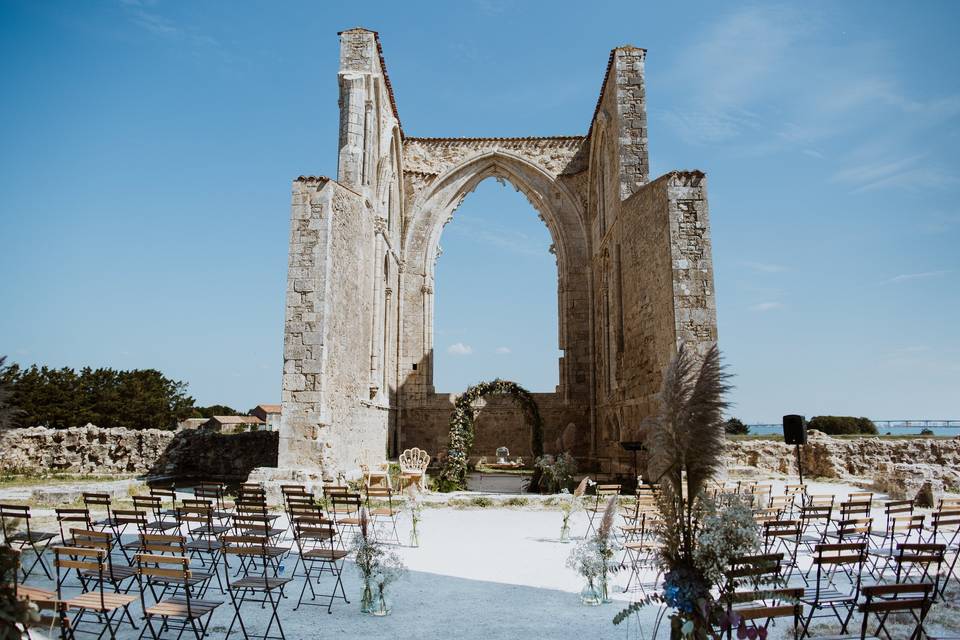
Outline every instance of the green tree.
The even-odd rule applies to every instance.
[[[879,435],[876,427],[870,419],[864,417],[844,416],[814,416],[808,423],[808,428],[817,430],[828,435],[855,435],[859,434],[872,435]]]
[[[732,416],[723,423],[725,433],[729,435],[745,435],[749,434],[749,427],[739,419]]]
[[[19,426],[43,425],[53,428],[64,428],[92,423],[105,428],[115,427],[173,429],[178,421],[192,414],[194,401],[187,393],[187,384],[169,379],[155,369],[120,371],[110,368],[83,368],[79,372],[67,367],[57,369],[33,366],[25,369],[13,365],[0,372],[0,380],[10,387],[10,401],[21,409],[16,421]]]
[[[191,413],[191,417],[211,418],[214,416],[230,416],[245,415],[230,407],[225,405],[212,405],[205,407],[193,407]]]

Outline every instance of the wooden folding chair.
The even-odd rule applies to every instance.
[[[140,550],[140,536],[146,532],[148,520],[146,511],[135,510],[113,510],[113,517],[114,524],[113,529],[114,535],[118,545],[126,560],[129,564],[133,562],[133,558],[128,552],[133,552],[134,554]],[[134,540],[124,543],[122,537],[130,526],[134,528]]]
[[[329,511],[332,516],[338,531],[338,539],[343,546],[349,543],[345,532],[349,531],[355,536],[360,529],[360,512],[362,501],[360,494],[346,493],[334,493],[330,495],[331,507]]]
[[[743,556],[735,558],[731,561],[729,569],[725,573],[726,587],[724,591],[732,593],[741,590],[744,586],[749,591],[761,591],[763,587],[772,585],[776,586],[785,582],[783,575],[784,553],[768,553]]]
[[[800,520],[775,520],[762,523],[762,529],[763,550],[765,555],[780,553],[784,556],[787,570],[783,580],[788,583],[795,570],[799,572],[806,584],[807,578],[800,570],[798,559],[801,542],[802,526]]]
[[[921,514],[890,517],[888,522],[889,532],[885,539],[884,546],[871,547],[868,551],[871,562],[869,569],[873,577],[878,581],[883,580],[886,571],[894,567],[895,559],[898,545],[913,542],[922,542],[924,538],[924,526],[925,516]]]
[[[249,640],[247,628],[242,616],[242,606],[248,602],[255,602],[263,607],[270,606],[272,612],[263,635],[263,640],[286,640],[278,612],[280,600],[284,597],[283,589],[292,579],[288,577],[271,576],[267,568],[270,564],[269,551],[269,540],[262,536],[230,536],[222,537],[223,549],[224,580],[235,612],[226,634],[228,638],[234,626],[238,621],[245,640]],[[230,571],[230,556],[238,559],[238,575],[243,575],[239,579],[231,580]],[[275,621],[280,636],[269,636]],[[252,573],[258,565],[262,570],[261,574]]]
[[[194,598],[191,594],[191,582],[193,578],[189,559],[183,556],[176,556],[140,553],[136,555],[137,572],[138,578],[141,582],[140,597],[147,626],[154,640],[158,640],[160,636],[153,623],[154,618],[161,618],[160,631],[170,630],[179,632],[177,639],[188,629],[192,631],[196,640],[202,640],[206,634],[214,611],[222,602]],[[178,583],[182,589],[178,591],[184,595],[160,599],[155,595],[154,586],[158,583],[163,586],[164,592],[171,583]],[[146,590],[150,590],[156,601],[149,607],[146,600]],[[170,624],[178,619],[181,624]]]
[[[230,518],[232,505],[227,505],[225,487],[222,483],[216,482],[205,481],[198,484],[193,488],[195,499],[207,501],[213,507],[213,517],[222,525],[226,523]]]
[[[812,553],[816,545],[825,543],[831,526],[833,510],[832,502],[828,504],[824,502],[819,503],[815,500],[821,496],[809,496],[806,505],[800,507],[798,519],[800,523],[802,531],[800,540],[808,552]]]
[[[790,495],[775,495],[771,497],[767,508],[774,510],[778,515],[778,519],[788,519],[792,517],[793,511],[794,497]]]
[[[931,514],[931,531],[928,541],[932,543],[941,543],[945,545],[945,562],[947,566],[940,589],[940,596],[944,595],[947,585],[951,578],[956,578],[957,561],[960,556],[960,508],[954,507],[946,507]]]
[[[896,519],[903,519],[913,515],[915,500],[898,500],[884,502],[884,528],[874,530],[870,535],[876,539],[874,546],[881,548],[887,546],[892,547],[891,541],[895,536],[895,525]]]
[[[335,523],[324,517],[319,507],[314,507],[313,515],[297,515],[294,520],[295,540],[298,548],[300,559],[304,567],[304,583],[294,610],[298,610],[302,603],[307,588],[311,591],[311,604],[319,597],[328,599],[327,603],[328,614],[332,612],[332,604],[335,599],[341,599],[348,604],[341,578],[344,559],[349,553],[345,550],[336,548],[335,540],[337,535]],[[328,571],[336,578],[330,594],[317,594],[313,586],[315,568],[318,564],[317,579]],[[339,587],[340,595],[336,595]]]
[[[85,507],[91,514],[91,518],[95,510],[95,507],[102,508],[105,513],[105,517],[93,520],[93,525],[101,531],[112,530],[115,524],[112,515],[112,510],[111,506],[112,502],[110,495],[108,493],[88,492],[83,492],[82,497]]]
[[[39,621],[32,625],[28,625],[28,635],[32,637],[29,631],[29,626],[51,629],[55,627],[59,627],[61,640],[74,640],[65,603],[58,600],[56,591],[21,584],[19,578],[21,571],[20,561],[22,553],[14,548],[14,565],[11,572],[13,580],[12,584],[13,596],[15,600],[27,600],[36,606],[40,615]],[[0,633],[6,628],[0,624]],[[19,637],[18,633],[11,637]]]
[[[175,518],[177,505],[177,496],[174,484],[152,485],[149,491],[149,496],[153,498],[158,498],[160,502],[159,508],[159,512],[155,515],[155,519],[163,521],[169,521]]]
[[[175,579],[170,579],[160,575],[153,576],[151,582],[151,589],[157,601],[166,596],[166,592],[172,589],[174,593],[185,587],[189,589],[197,598],[203,598],[209,586],[211,580],[215,577],[220,581],[215,566],[213,571],[207,571],[205,565],[203,570],[191,569],[190,575],[184,583],[178,575]],[[141,553],[152,555],[159,555],[178,558],[183,556],[189,560],[185,537],[178,534],[142,534],[140,543]],[[164,586],[158,597],[153,588],[157,584]]]
[[[373,538],[378,538],[378,530],[389,524],[392,531],[392,541],[399,546],[398,520],[401,510],[394,504],[393,499],[394,492],[388,487],[366,487],[366,505],[371,518]]]
[[[99,549],[105,552],[104,562],[104,571],[77,571],[77,577],[81,584],[83,591],[90,591],[90,582],[97,584],[99,580],[104,580],[118,593],[124,593],[129,592],[135,582],[135,570],[127,565],[114,563],[111,551],[115,545],[113,534],[107,531],[70,529],[70,547],[77,548]]]
[[[61,545],[70,545],[69,531],[72,527],[83,530],[93,530],[93,524],[89,509],[66,508],[57,508],[55,510],[60,533]],[[66,531],[63,526],[67,527]]]
[[[931,597],[935,603],[941,593],[941,581],[945,559],[946,545],[939,543],[900,543],[898,547],[895,559],[896,568],[895,583],[929,582],[934,584],[935,589]]]
[[[0,504],[0,530],[2,534],[3,542],[21,553],[26,549],[32,551],[35,557],[28,567],[19,566],[24,580],[28,579],[34,568],[39,565],[49,580],[54,578],[42,556],[56,537],[55,533],[32,531],[31,526],[31,514],[29,506]],[[23,521],[25,525],[25,531],[18,531],[16,522]]]
[[[659,523],[659,516],[655,514],[646,512],[640,512],[638,521],[634,526],[633,538],[623,544],[623,557],[620,563],[630,569],[628,580],[623,591],[628,592],[635,578],[637,582],[637,586],[642,594],[646,595],[648,588],[655,589],[661,575],[661,571],[656,560],[656,555],[659,548],[659,542],[656,535],[656,530]],[[656,569],[655,575],[652,581],[644,582],[641,576],[641,572],[648,569]]]
[[[112,640],[116,639],[116,633],[125,616],[136,630],[137,628],[129,611],[130,604],[136,600],[137,596],[125,593],[107,592],[103,586],[110,580],[105,572],[109,552],[99,548],[63,547],[54,547],[54,563],[57,575],[57,600],[63,601],[67,610],[80,610],[70,621],[71,636],[75,633],[88,613],[94,613],[98,623],[103,624],[105,628],[99,633],[99,638],[105,631]],[[62,595],[61,570],[75,570],[79,573],[97,576],[97,589],[85,592],[73,598],[64,599]]]
[[[779,618],[793,618],[793,637],[798,638],[802,617],[802,605],[800,601],[803,588],[776,588],[767,590],[747,591],[737,591],[728,598],[728,619],[735,613],[740,621],[740,625],[745,631],[751,629],[767,629],[773,620]],[[739,635],[739,630],[727,625],[726,634],[728,640],[732,638],[734,631],[738,632],[738,637],[748,637]]]
[[[809,625],[814,617],[817,612],[829,609],[831,614],[841,623],[841,634],[845,634],[860,595],[862,570],[867,556],[865,543],[837,543],[835,544],[817,544],[814,550],[813,565],[816,570],[816,582],[814,587],[804,589],[802,600],[810,609],[803,623],[803,636],[809,635]],[[839,568],[852,579],[849,589],[841,590],[834,584],[833,577]],[[845,611],[846,615],[842,616],[840,611]]]
[[[619,484],[597,484],[595,487],[595,499],[594,504],[585,509],[588,516],[588,523],[585,537],[589,537],[590,534],[595,531],[595,519],[599,516],[601,517],[606,508],[607,500],[612,496],[619,496],[622,486]]]
[[[863,614],[859,636],[818,636],[808,640],[881,640],[881,632],[887,640],[894,640],[885,626],[891,614],[910,614],[916,624],[908,640],[920,640],[925,637],[930,638],[922,626],[932,603],[932,593],[936,587],[929,583],[912,583],[908,584],[892,584],[864,586],[862,590],[865,600],[857,609]],[[871,614],[876,623],[875,635],[868,635]]]
[[[169,500],[170,508],[164,507],[165,490],[157,489],[152,489],[149,496],[133,496],[134,508],[145,512],[149,518],[145,528],[147,532],[156,533],[164,533],[179,529],[179,525],[176,521],[176,500],[175,493],[171,490]]]

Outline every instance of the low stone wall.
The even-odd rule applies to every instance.
[[[253,468],[260,466],[275,466],[277,462],[277,432],[254,432],[228,435],[199,431],[132,430],[123,428],[103,429],[92,425],[66,429],[50,429],[43,427],[9,430],[0,435],[0,473],[33,475],[54,473],[116,475],[123,474],[142,474],[187,477],[201,476],[231,480],[245,478]]]
[[[948,439],[925,438],[905,439],[856,438],[850,439],[833,438],[813,429],[808,434],[808,444],[800,448],[805,477],[834,479],[865,478],[872,480],[875,489],[889,494],[895,499],[916,497],[922,492],[937,495],[945,491],[960,491],[960,438]],[[730,440],[725,451],[728,470],[749,469],[792,475],[797,473],[795,447],[773,440]]]

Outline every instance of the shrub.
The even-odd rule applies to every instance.
[[[878,435],[878,430],[874,424],[870,419],[863,417],[841,416],[815,416],[808,423],[808,428],[817,430],[828,435],[854,435],[859,434]]]
[[[535,467],[542,472],[541,488],[548,493],[557,493],[564,489],[570,489],[573,484],[573,477],[577,470],[576,461],[570,453],[566,452],[557,456],[546,454],[535,459]]]
[[[919,433],[919,435],[924,436],[933,436],[935,435],[933,430],[929,428],[923,428]]]
[[[734,417],[731,417],[723,423],[725,433],[729,435],[745,435],[749,434],[749,427],[739,419]]]

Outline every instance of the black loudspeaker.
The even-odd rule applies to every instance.
[[[783,416],[783,426],[784,442],[788,445],[805,445],[807,441],[806,421],[804,416],[791,414]]]

